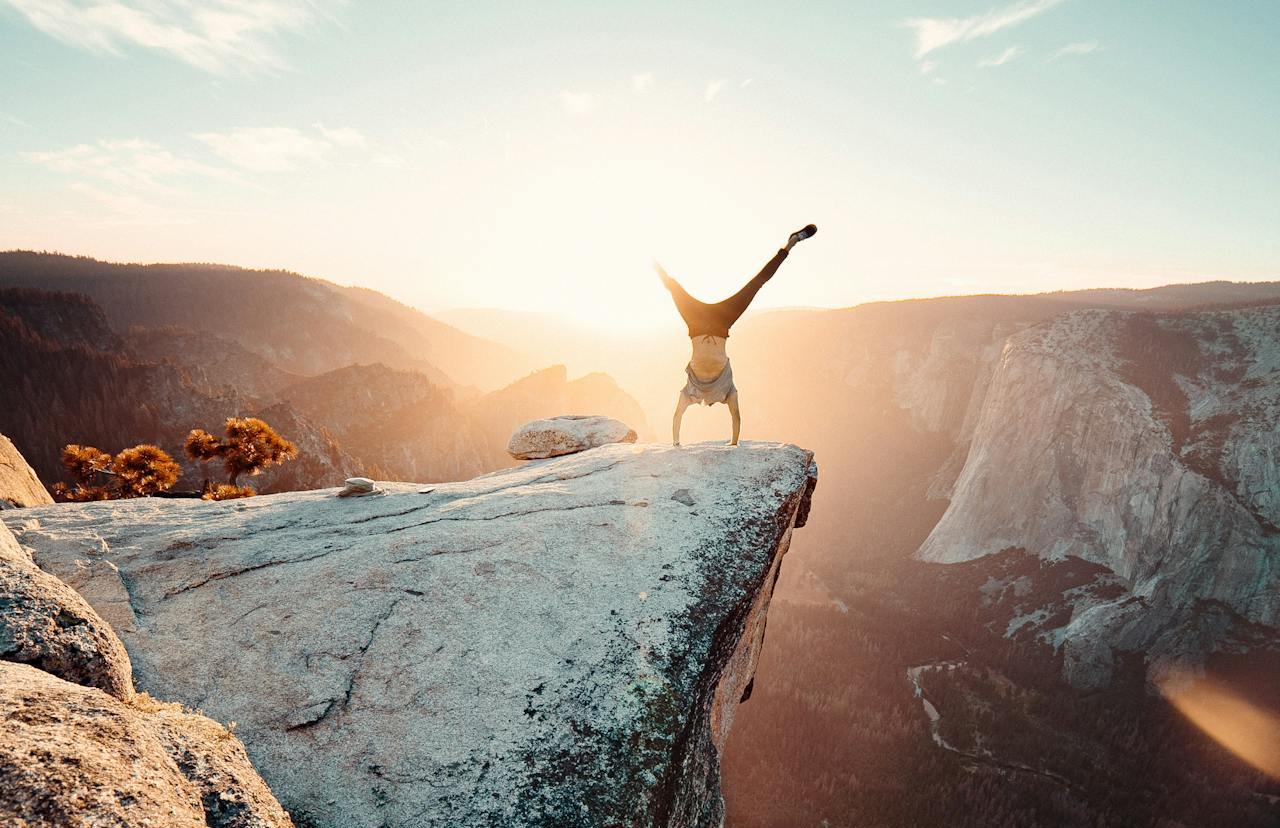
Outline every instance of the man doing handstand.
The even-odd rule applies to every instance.
[[[692,297],[655,262],[655,267],[687,326],[692,346],[692,357],[686,368],[687,381],[679,396],[673,419],[673,445],[679,446],[682,418],[688,406],[700,402],[706,405],[724,402],[730,410],[732,422],[732,445],[737,445],[741,424],[738,397],[726,351],[726,342],[731,325],[743,314],[761,287],[772,277],[795,244],[814,235],[818,230],[811,224],[790,235],[785,247],[781,248],[756,276],[731,297],[714,304],[704,303]]]

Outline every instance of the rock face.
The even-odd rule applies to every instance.
[[[23,507],[50,504],[54,501],[34,471],[7,436],[0,435],[0,508],[15,507]]]
[[[290,828],[293,824],[253,769],[240,743],[222,726],[206,718],[139,696],[129,705],[97,690],[80,686],[26,665],[0,663],[0,818],[4,825],[31,826],[107,825],[124,827],[163,826],[167,828]]]
[[[1157,315],[1091,311],[1073,313],[1011,337],[999,362],[950,506],[918,553],[925,560],[954,563],[1016,547],[1047,558],[1077,557],[1109,567],[1128,586],[1121,595],[1077,602],[1068,625],[1050,636],[1065,648],[1067,676],[1078,685],[1095,686],[1108,681],[1114,650],[1145,651],[1154,672],[1186,659],[1194,662],[1225,643],[1237,621],[1280,627],[1280,471],[1280,308],[1274,306],[1230,311]]]
[[[636,432],[622,422],[606,416],[563,415],[545,419],[535,420],[525,424],[514,432],[508,444],[507,452],[517,459],[542,459],[570,454],[613,443],[634,443],[637,438]]]
[[[16,543],[7,527],[0,526],[0,660],[30,664],[65,680],[100,689],[126,702],[133,694],[130,662],[125,649],[113,631],[81,596],[56,577],[39,569]]]
[[[283,804],[307,826],[720,825],[719,755],[738,701],[748,694],[770,597],[793,526],[803,525],[816,476],[811,453],[790,445],[746,443],[683,447],[616,444],[418,493],[418,486],[387,484],[384,497],[338,499],[328,490],[216,503],[152,499],[37,509],[12,524],[42,565],[65,576],[121,627],[141,687],[237,722],[250,754]],[[108,563],[120,572],[114,585],[103,566]]]
[[[4,525],[0,525],[0,824],[11,825],[211,826],[215,828],[291,828],[291,821],[251,765],[241,743],[217,722],[133,692],[130,661],[121,641],[85,600],[58,578],[37,568]]]

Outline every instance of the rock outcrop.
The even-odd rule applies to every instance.
[[[208,826],[214,828],[292,828],[292,822],[254,770],[240,742],[218,722],[134,692],[128,655],[114,632],[81,596],[53,575],[37,568],[6,527],[0,524],[0,824],[20,826],[109,825],[130,828],[146,826]]]
[[[512,434],[507,447],[508,454],[517,459],[543,459],[570,454],[614,443],[634,443],[637,438],[636,432],[621,421],[605,416],[577,415],[562,415],[533,421],[523,425]]]
[[[1237,621],[1280,627],[1280,482],[1276,463],[1280,448],[1280,308],[1273,306],[1230,311],[1160,315],[1090,311],[1071,314],[1011,337],[1000,360],[949,508],[918,552],[923,559],[941,562],[962,561],[1016,547],[1047,558],[1074,556],[1109,567],[1129,588],[1107,600],[1079,600],[1066,627],[1047,636],[1065,648],[1067,676],[1078,685],[1096,686],[1109,680],[1113,651],[1142,651],[1155,672],[1180,661],[1196,662],[1225,642]]]
[[[50,504],[54,501],[34,471],[8,437],[0,433],[0,509],[12,507],[24,507]]]
[[[27,665],[0,663],[0,824],[20,826],[98,826],[186,828],[292,828],[292,822],[253,769],[240,742],[222,726],[202,716],[139,695],[127,704],[96,689],[79,686]]]
[[[33,510],[11,523],[41,565],[69,579],[118,626],[131,651],[139,687],[237,722],[249,753],[283,804],[308,826],[545,825],[716,826],[722,819],[718,758],[738,703],[748,694],[773,586],[794,526],[803,525],[816,476],[810,452],[776,443],[685,447],[616,444],[432,489],[388,483],[383,497],[338,499],[324,490],[217,503],[152,499]]]
[[[56,577],[38,568],[18,545],[7,527],[0,525],[0,661],[26,663],[71,682],[100,689],[124,701],[132,697],[133,689],[130,663],[124,647],[113,631],[81,596]]]

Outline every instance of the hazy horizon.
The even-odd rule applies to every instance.
[[[149,266],[182,265],[223,267],[255,270],[289,272],[305,278],[318,280],[344,287],[372,289],[427,315],[458,328],[468,329],[461,319],[469,314],[506,314],[553,320],[570,325],[584,333],[612,333],[623,339],[636,336],[647,336],[684,325],[675,314],[660,314],[640,320],[640,324],[615,326],[600,320],[578,318],[568,311],[552,308],[507,307],[499,304],[425,307],[387,290],[355,282],[346,282],[321,274],[304,272],[285,266],[254,267],[233,262],[181,260],[107,260],[89,253],[74,253],[62,250],[36,250],[13,248],[0,253],[33,253],[82,257],[114,264]],[[913,295],[894,295],[864,300],[848,305],[771,305],[763,302],[745,312],[744,319],[772,313],[851,310],[863,305],[886,303],[988,296],[1042,296],[1087,291],[1144,291],[1175,287],[1216,283],[1261,284],[1280,282],[1280,273],[1253,279],[1200,278],[1172,281],[1153,276],[1151,284],[1133,285],[1095,284],[1027,291],[982,291]],[[482,331],[466,331],[478,336],[486,336]]]

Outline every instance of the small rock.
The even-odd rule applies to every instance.
[[[695,503],[695,501],[688,489],[680,489],[671,494],[671,499],[687,506],[692,507]]]
[[[506,450],[517,459],[540,459],[570,454],[613,443],[635,443],[637,438],[636,432],[621,421],[603,416],[567,415],[532,421],[520,427],[513,434]]]

